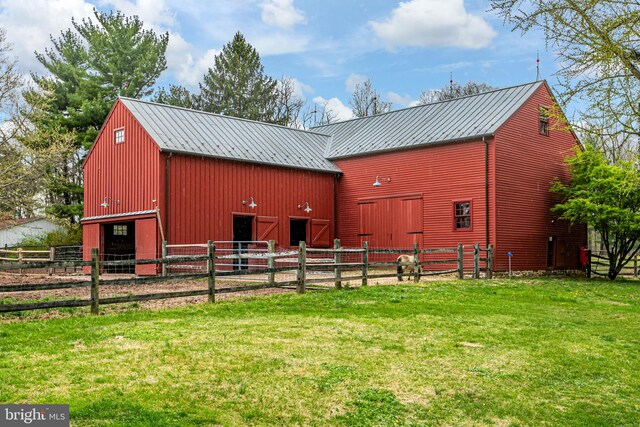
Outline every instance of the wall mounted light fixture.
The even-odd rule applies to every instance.
[[[304,209],[304,210],[306,213],[310,213],[312,210],[309,205],[309,202],[304,202],[303,204],[299,204],[298,203],[297,208],[300,209],[304,206],[307,206]]]
[[[382,180],[387,182],[391,182],[391,178],[389,177],[382,177],[378,175],[376,178],[375,182],[373,183],[373,187],[378,187],[382,186],[382,183],[379,181]]]
[[[120,200],[116,200],[109,197],[110,196],[105,196],[101,205],[100,203],[100,207],[104,208],[108,208],[110,205],[109,201],[113,203],[119,204],[120,202]]]
[[[249,203],[248,206],[249,208],[254,209],[258,206],[257,205],[254,200],[254,198],[250,196],[248,199],[249,200],[243,200],[242,203],[243,205],[247,205],[247,203]]]

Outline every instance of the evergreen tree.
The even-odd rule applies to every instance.
[[[226,44],[214,60],[214,67],[209,69],[200,85],[203,111],[211,112],[255,120],[270,122],[274,120],[274,109],[277,99],[277,81],[265,74],[258,52],[247,42],[242,34],[238,32],[230,43]]]
[[[192,93],[184,86],[170,84],[169,89],[161,88],[152,98],[153,102],[191,109],[200,110],[201,106],[200,97],[197,95]]]
[[[62,32],[58,39],[51,38],[54,48],[46,49],[44,53],[36,53],[37,58],[49,72],[50,76],[32,76],[38,88],[24,92],[24,97],[35,111],[31,119],[35,127],[32,134],[24,138],[24,143],[33,149],[48,149],[55,141],[46,136],[53,134],[60,134],[73,140],[76,149],[63,161],[48,166],[46,179],[48,212],[57,217],[67,219],[73,224],[82,214],[83,188],[81,163],[96,137],[112,105],[119,95],[138,98],[151,95],[156,80],[166,67],[165,53],[168,41],[168,33],[158,36],[153,31],[143,29],[143,22],[136,16],[128,17],[120,13],[104,13],[94,10],[95,20],[84,19],[80,22],[72,20],[73,28]]]

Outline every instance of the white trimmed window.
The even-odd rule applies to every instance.
[[[125,141],[125,129],[123,128],[119,128],[121,129],[116,129],[114,132],[115,143],[118,144],[124,143]]]

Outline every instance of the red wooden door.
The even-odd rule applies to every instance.
[[[330,220],[322,219],[311,219],[311,246],[314,247],[325,248],[331,246],[331,242],[330,238],[331,234],[330,228],[331,222]]]
[[[149,218],[136,220],[135,231],[136,259],[148,259],[157,257],[157,229],[156,218]],[[155,264],[135,265],[135,273],[138,275],[155,275],[157,271],[157,265]]]
[[[91,251],[94,247],[102,251],[103,249],[101,243],[101,229],[100,224],[96,223],[94,224],[87,224],[83,225],[83,259],[87,261],[91,260]],[[83,273],[87,274],[91,274],[91,266],[83,266]]]
[[[257,232],[256,233],[256,241],[266,241],[273,240],[278,242],[279,228],[279,224],[278,217],[262,216],[258,216],[256,219]]]

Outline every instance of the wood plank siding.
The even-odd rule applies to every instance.
[[[493,206],[493,215],[498,221],[496,248],[496,270],[507,269],[507,252],[513,252],[513,268],[521,270],[536,270],[547,268],[549,238],[554,237],[555,257],[554,263],[556,268],[578,268],[578,249],[586,246],[586,227],[582,225],[571,226],[565,221],[560,221],[549,210],[559,201],[558,197],[549,192],[551,182],[558,178],[565,180],[569,177],[563,160],[578,145],[574,135],[566,130],[555,130],[552,122],[547,136],[539,133],[539,107],[549,107],[553,101],[548,87],[544,83],[496,133],[496,183],[495,188],[497,204]]]

